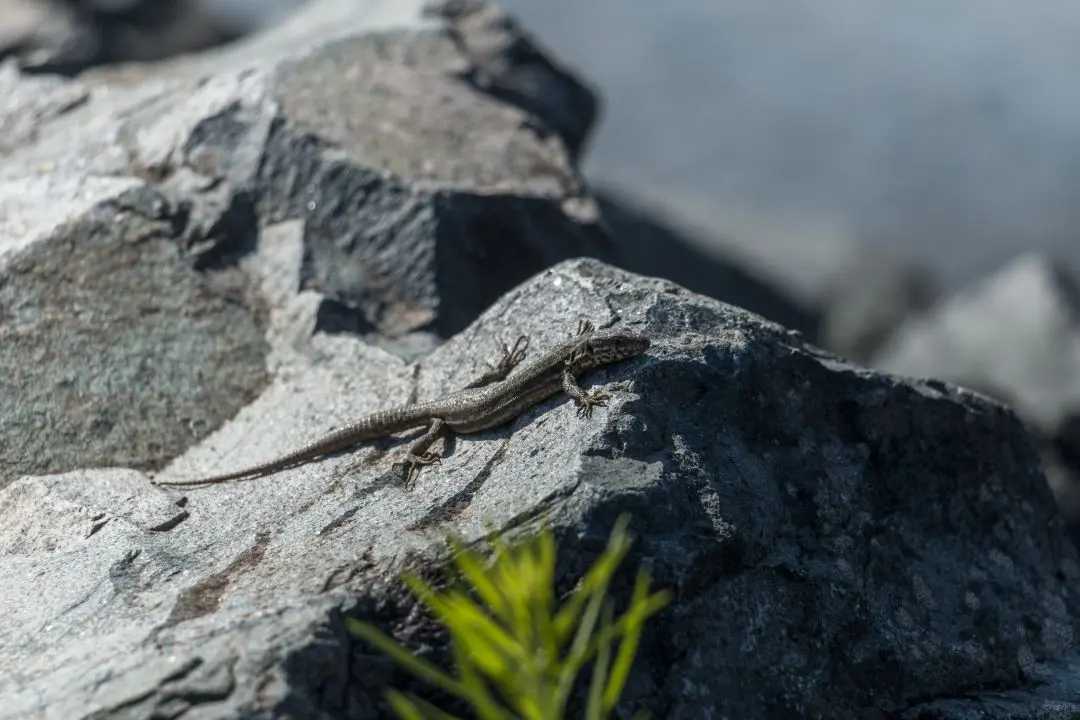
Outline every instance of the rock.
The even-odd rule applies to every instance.
[[[982,687],[1021,692],[1067,667],[1076,645],[1079,566],[1023,425],[1006,407],[945,383],[909,381],[858,368],[745,311],[592,261],[561,263],[510,292],[463,331],[412,367],[348,335],[315,335],[309,364],[279,378],[231,423],[167,467],[162,476],[185,477],[261,459],[355,416],[395,402],[435,396],[470,379],[515,334],[528,333],[534,352],[564,338],[580,318],[632,327],[655,341],[647,356],[604,368],[582,379],[586,387],[608,386],[613,400],[586,421],[560,396],[498,429],[454,440],[441,466],[426,468],[413,492],[403,490],[393,467],[404,441],[391,439],[264,478],[185,491],[159,490],[128,471],[81,471],[49,478],[24,478],[0,492],[0,546],[23,549],[0,557],[1,705],[9,715],[133,715],[389,717],[380,696],[387,683],[408,684],[383,659],[343,630],[342,614],[372,620],[433,659],[446,658],[444,637],[395,582],[401,567],[433,568],[448,532],[476,542],[492,529],[512,535],[549,524],[561,540],[563,585],[597,555],[617,514],[629,511],[639,539],[629,565],[648,562],[656,584],[676,589],[678,600],[649,626],[628,686],[625,704],[667,718],[886,717]]]
[[[0,153],[0,595],[0,717],[315,716],[387,717],[383,690],[409,681],[343,629],[344,615],[369,619],[436,661],[448,657],[445,637],[397,582],[403,567],[437,574],[448,532],[478,542],[493,530],[513,537],[549,524],[561,539],[563,588],[596,557],[616,516],[628,511],[639,540],[629,564],[649,563],[656,583],[676,590],[678,600],[649,627],[624,702],[662,717],[883,717],[911,711],[964,713],[956,699],[996,701],[973,687],[1016,692],[1013,708],[1072,707],[1066,678],[1076,648],[1078,567],[1029,438],[1012,411],[981,396],[939,382],[912,382],[853,366],[760,317],[665,282],[613,269],[620,255],[575,167],[593,120],[592,94],[545,57],[496,7],[478,2],[449,2],[427,9],[415,2],[320,0],[279,27],[229,46],[153,66],[96,69],[73,81],[1,70],[0,124],[13,129]],[[442,394],[472,380],[522,332],[536,353],[568,336],[580,319],[630,326],[654,339],[648,355],[592,372],[583,384],[609,387],[610,405],[583,421],[564,397],[553,398],[498,429],[457,438],[407,492],[397,468],[406,438],[390,438],[267,477],[179,492],[154,486],[149,475],[183,479],[263,460],[369,411]]]
[[[703,250],[703,243],[689,232],[675,226],[663,213],[613,188],[601,188],[596,194],[604,219],[620,248],[620,266],[630,271],[669,279],[694,292],[706,295],[749,310],[779,324],[802,333],[812,342],[818,342],[820,321],[818,315],[788,296],[783,290],[750,272],[735,258],[730,259]]]
[[[867,363],[879,346],[905,319],[928,308],[938,297],[937,281],[930,269],[880,249],[841,227],[808,218],[795,224],[727,208],[719,209],[668,195],[645,200],[620,184],[603,183],[596,195],[621,249],[621,268],[668,278],[692,290],[738,305],[804,334],[810,342],[861,363]]]
[[[922,317],[907,321],[875,356],[873,366],[906,375],[939,377],[985,393],[1011,404],[1026,422],[1039,443],[1050,482],[1078,541],[1080,537],[1080,458],[1076,416],[1080,409],[1080,294],[1075,280],[1060,264],[1042,255],[1030,254],[1018,258],[994,275],[948,298]]]
[[[927,268],[869,246],[853,248],[836,266],[825,283],[820,299],[822,320],[819,345],[860,363],[870,363],[876,352],[905,321],[928,310],[938,299],[937,284]]]
[[[189,446],[193,436],[205,435],[250,400],[265,382],[266,342],[250,314],[221,289],[209,288],[180,256],[163,196],[125,179],[88,178],[68,188],[57,182],[27,186],[0,182],[0,217],[0,370],[0,486],[24,473],[56,472],[83,467],[119,465],[143,469],[157,468]]]
[[[1069,408],[1080,405],[1080,302],[1075,281],[1061,266],[1045,256],[1031,254],[1018,258],[994,275],[952,296],[921,318],[914,318],[897,331],[874,358],[874,365],[888,371],[919,376],[933,376],[996,393],[1003,393],[1040,428],[1056,428],[1069,413]]]
[[[307,354],[312,332],[349,333],[413,360],[467,325],[502,292],[566,256],[615,254],[571,161],[593,118],[587,91],[545,58],[506,17],[483,3],[456,3],[431,11],[418,4],[372,2],[359,14],[351,1],[323,0],[270,31],[225,48],[169,63],[86,73],[77,80],[18,74],[12,62],[0,68],[0,124],[9,130],[0,149],[0,334],[0,485],[18,476],[105,465],[155,470],[230,417],[266,385],[266,369],[285,372],[288,353]]]
[[[157,60],[222,44],[239,35],[213,14],[198,0],[133,0],[117,2],[99,2],[83,0],[61,0],[49,3],[35,3],[38,7],[28,11],[20,0],[2,0],[0,10],[6,14],[14,7],[17,23],[0,31],[0,58],[12,56],[24,72],[74,76],[96,66],[127,62]]]

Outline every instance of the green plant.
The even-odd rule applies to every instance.
[[[563,717],[578,673],[590,660],[594,662],[587,703],[587,720],[604,719],[616,705],[630,670],[645,620],[671,600],[668,590],[650,594],[648,571],[639,569],[629,606],[621,617],[614,619],[614,602],[607,594],[612,577],[630,547],[627,515],[617,519],[606,548],[561,607],[556,608],[554,585],[556,542],[547,528],[533,538],[512,546],[497,538],[492,563],[454,538],[450,540],[457,570],[470,583],[484,605],[475,602],[468,591],[460,587],[438,592],[412,573],[403,577],[412,591],[448,629],[458,677],[452,677],[430,663],[419,658],[367,623],[349,620],[350,629],[418,677],[469,703],[481,720],[555,720]],[[455,717],[418,697],[388,689],[386,698],[398,716],[410,720],[446,720]]]

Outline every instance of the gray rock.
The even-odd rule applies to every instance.
[[[1077,679],[1080,668],[1080,658],[1073,654],[1063,661],[1049,666],[1040,681],[1028,689],[1018,690],[1006,689],[994,692],[970,693],[965,697],[948,698],[919,703],[896,715],[902,720],[981,720],[985,718],[998,718],[1010,720],[1070,720],[1080,712],[1080,683]]]
[[[5,17],[5,28],[0,31],[0,58],[11,56],[24,71],[72,76],[98,65],[126,62],[156,60],[220,44],[237,37],[237,33],[218,18],[198,0],[137,0],[114,2],[98,2],[82,0],[59,0],[47,3],[37,3],[32,13],[23,8],[24,2],[3,0],[0,7]],[[12,27],[7,27],[8,14],[14,10],[16,21]]]
[[[87,73],[78,80],[18,75],[12,63],[0,67],[0,124],[9,130],[0,149],[0,338],[0,486],[21,474],[59,472],[87,466],[123,466],[153,471],[217,427],[261,390],[284,352],[310,352],[305,339],[317,331],[354,334],[412,360],[465,326],[511,286],[566,256],[615,254],[571,161],[570,143],[580,143],[593,118],[586,90],[543,58],[508,19],[480,2],[432,13],[419,4],[370,2],[361,14],[351,2],[328,0],[241,44],[166,64]],[[545,125],[549,115],[568,141]]]
[[[24,207],[13,201],[11,214],[0,213],[5,230],[20,226],[32,234],[0,240],[0,486],[23,473],[53,472],[104,465],[155,469],[190,445],[193,436],[205,435],[252,398],[264,383],[266,344],[250,314],[221,291],[206,286],[179,255],[163,197],[148,188],[124,189],[131,181],[89,179],[70,189],[53,184]],[[33,215],[51,200],[60,226],[49,229]],[[0,192],[18,200],[26,197],[27,188],[0,182]]]
[[[928,310],[939,299],[935,279],[927,268],[871,246],[856,247],[838,263],[825,285],[820,301],[822,320],[819,344],[836,353],[860,363],[870,363],[876,352],[905,321]]]
[[[531,534],[544,521],[560,536],[564,585],[597,554],[617,513],[630,512],[639,539],[629,565],[650,564],[656,584],[676,589],[678,600],[650,627],[634,667],[625,703],[667,718],[883,717],[982,687],[1021,691],[1060,672],[1076,649],[1079,566],[1021,422],[1006,407],[942,382],[911,382],[854,366],[745,311],[592,261],[562,263],[509,292],[472,325],[411,367],[347,335],[316,334],[306,365],[301,357],[233,421],[169,466],[163,476],[187,477],[264,458],[355,416],[392,403],[435,396],[470,379],[517,333],[528,333],[535,351],[565,337],[579,318],[632,327],[655,339],[647,356],[605,368],[585,378],[586,386],[610,385],[612,402],[585,422],[564,397],[554,398],[502,428],[455,440],[441,465],[426,469],[413,493],[403,490],[394,467],[404,443],[393,439],[264,478],[180,492],[158,490],[129,470],[83,471],[47,478],[24,478],[0,492],[0,547],[18,549],[0,556],[0,697],[3,716],[305,716],[388,717],[380,696],[386,684],[408,685],[407,679],[342,629],[342,614],[374,621],[431,658],[446,658],[444,638],[393,580],[403,566],[430,570],[449,531],[476,542],[489,530]],[[1030,717],[999,709],[987,717]]]
[[[1038,427],[1051,431],[1080,404],[1080,298],[1074,278],[1057,263],[1043,255],[1031,254],[1017,258],[994,275],[951,296],[922,316],[907,321],[877,353],[872,364],[888,371],[917,376],[932,376],[1004,396]]]
[[[872,362],[875,367],[904,374],[942,378],[985,393],[1012,405],[1029,426],[1039,446],[1050,484],[1075,538],[1080,543],[1080,418],[1080,292],[1072,275],[1049,257],[1031,254],[1019,257],[996,274],[948,298],[923,315],[908,321],[886,342]]]
[[[770,222],[752,214],[742,218],[716,208],[705,208],[706,221],[688,219],[702,216],[703,207],[668,197],[644,198],[623,186],[604,183],[596,193],[606,220],[619,244],[621,268],[671,279],[693,290],[742,307],[804,334],[813,343],[861,363],[867,363],[884,340],[909,317],[927,309],[937,298],[937,281],[930,269],[891,253],[828,224]]]
[[[171,63],[86,72],[78,81],[0,76],[12,102],[0,103],[0,121],[14,129],[0,172],[0,717],[387,717],[382,692],[410,681],[343,630],[342,616],[364,617],[435,660],[447,658],[446,638],[397,583],[401,568],[437,573],[448,532],[476,542],[490,531],[527,535],[546,522],[562,540],[561,587],[568,587],[599,551],[617,514],[629,511],[639,539],[633,558],[679,596],[645,636],[625,701],[662,717],[886,716],[926,705],[929,712],[968,712],[958,705],[930,707],[987,687],[1026,695],[991,717],[1076,701],[1065,678],[1076,647],[1078,567],[1027,434],[1010,410],[973,393],[937,382],[911,382],[855,367],[751,313],[592,260],[556,261],[579,254],[618,259],[574,164],[593,120],[592,98],[491,5],[455,1],[427,11],[417,2],[321,0],[267,34]],[[390,438],[273,476],[182,492],[161,490],[148,477],[187,478],[263,460],[369,411],[445,393],[471,380],[520,333],[530,334],[533,353],[568,336],[579,319],[631,326],[655,339],[648,356],[597,371],[583,382],[611,388],[610,405],[585,422],[561,396],[525,413],[507,426],[449,442],[443,464],[425,470],[414,492],[404,491],[397,467],[406,438]]]
[[[694,292],[706,295],[749,310],[786,327],[800,332],[812,342],[820,345],[818,313],[789,297],[779,285],[769,282],[750,271],[737,259],[729,259],[721,253],[707,251],[696,235],[679,227],[660,211],[616,189],[603,188],[595,192],[606,223],[619,244],[622,261],[620,266],[630,271],[669,279]]]
[[[582,255],[612,258],[614,251],[598,224],[595,203],[586,196],[565,144],[537,116],[458,79],[459,74],[483,69],[484,57],[473,64],[465,34],[474,14],[460,13],[449,25],[413,18],[414,28],[318,40],[313,51],[278,56],[251,69],[241,63],[277,47],[274,38],[303,36],[290,22],[267,37],[253,40],[233,63],[243,69],[218,74],[179,104],[173,93],[145,106],[123,128],[124,145],[140,175],[161,179],[163,187],[191,212],[185,240],[200,267],[216,267],[250,251],[258,225],[290,219],[302,220],[305,244],[299,289],[316,291],[351,312],[371,330],[393,338],[415,331],[430,331],[444,337],[458,331],[510,287],[560,259]]]

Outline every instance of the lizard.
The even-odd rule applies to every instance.
[[[268,475],[356,445],[363,441],[384,437],[415,427],[426,426],[427,431],[409,446],[405,461],[405,486],[411,488],[423,467],[440,462],[442,457],[429,449],[441,437],[451,433],[470,434],[500,426],[512,420],[526,410],[563,391],[578,404],[577,415],[583,418],[591,417],[593,406],[604,406],[610,396],[598,389],[584,390],[578,383],[579,376],[595,368],[642,355],[651,345],[649,338],[626,329],[596,329],[590,321],[580,321],[576,334],[536,358],[522,365],[528,344],[528,336],[520,336],[512,347],[505,348],[502,359],[481,376],[461,389],[436,400],[406,405],[373,413],[333,431],[299,448],[269,461],[240,470],[191,480],[155,480],[156,485],[177,487],[215,484],[241,478]]]

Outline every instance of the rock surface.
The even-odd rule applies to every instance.
[[[1029,426],[1039,445],[1053,490],[1076,539],[1080,541],[1080,407],[1080,287],[1072,274],[1052,258],[1030,253],[1006,265],[999,272],[951,296],[920,317],[911,318],[890,338],[873,360],[874,367],[908,375],[938,377],[978,390],[1012,405]]]
[[[477,542],[489,531],[530,534],[545,522],[561,537],[563,588],[596,557],[618,513],[629,512],[639,540],[630,564],[649,563],[656,583],[676,590],[678,600],[649,627],[624,702],[664,718],[1014,718],[1080,711],[1074,680],[1079,566],[1024,426],[1005,406],[942,382],[910,382],[849,364],[754,314],[578,255],[626,260],[576,170],[596,112],[594,96],[547,57],[497,7],[477,2],[416,3],[321,0],[270,33],[166,64],[93,71],[75,80],[19,76],[10,63],[0,68],[0,123],[11,130],[0,149],[0,653],[0,717],[387,717],[384,688],[411,683],[343,629],[342,616],[365,617],[436,660],[446,659],[445,637],[397,583],[402,567],[434,571],[449,532]],[[586,422],[559,396],[497,429],[449,442],[443,464],[425,469],[414,492],[403,489],[398,468],[407,434],[267,477],[181,492],[154,487],[149,476],[186,479],[263,460],[369,411],[444,394],[475,378],[520,332],[529,334],[533,353],[567,337],[580,319],[630,326],[654,339],[647,356],[596,371],[583,384],[608,386],[613,400]]]
[[[265,370],[278,362],[263,337],[280,332],[302,352],[305,334],[317,331],[357,333],[406,357],[415,357],[468,324],[507,289],[562,258],[585,255],[612,258],[615,253],[571,161],[593,121],[589,92],[553,65],[493,6],[458,2],[429,12],[418,3],[369,3],[363,14],[350,2],[323,0],[277,29],[240,44],[158,67],[138,66],[89,73],[76,80],[20,76],[10,62],[0,68],[0,124],[9,130],[0,150],[0,338],[0,485],[19,475],[102,465],[155,469],[231,416],[266,384]]]
[[[72,76],[98,65],[127,62],[156,60],[221,44],[237,37],[237,33],[233,31],[198,0],[122,0],[115,2],[92,0],[55,0],[51,2],[31,2],[27,0],[0,0],[0,13],[4,18],[4,27],[0,29],[0,59],[10,57],[26,72]]]
[[[315,335],[316,357],[281,376],[231,423],[168,467],[164,475],[178,478],[258,460],[366,411],[461,385],[519,331],[541,349],[565,336],[579,318],[624,324],[655,338],[647,356],[593,373],[585,385],[613,384],[611,406],[584,422],[564,398],[553,399],[501,429],[455,440],[441,466],[426,469],[413,493],[403,490],[393,467],[402,445],[392,440],[268,477],[179,493],[157,489],[132,470],[94,470],[18,481],[3,490],[0,581],[6,589],[1,618],[4,713],[125,713],[140,717],[191,711],[210,718],[289,714],[375,717],[389,668],[341,629],[340,614],[372,619],[418,647],[440,637],[392,582],[398,568],[431,563],[448,531],[476,541],[490,528],[530,533],[541,520],[558,530],[568,573],[579,572],[598,550],[616,514],[630,511],[640,538],[633,560],[649,562],[657,583],[677,589],[678,603],[656,621],[635,665],[626,707],[650,708],[657,717],[888,717],[923,702],[982,687],[1021,690],[1052,675],[1075,648],[1080,570],[1027,435],[1012,412],[977,395],[940,383],[911,383],[853,366],[803,344],[797,336],[741,310],[591,261],[562,263],[502,298],[472,325],[413,367],[350,336]]]
[[[957,293],[925,315],[908,321],[875,356],[875,365],[889,371],[913,375],[932,375],[994,394],[1003,394],[1005,399],[1025,409],[1025,413],[1044,429],[1055,429],[1080,403],[1080,291],[1073,276],[1046,256],[1032,254],[1018,258],[993,275]]]

